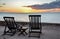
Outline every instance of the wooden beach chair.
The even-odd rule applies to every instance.
[[[8,33],[12,36],[15,34],[18,27],[14,19],[14,17],[3,17],[5,21],[5,24],[4,35]],[[8,27],[8,31],[7,29]]]
[[[34,37],[40,37],[40,35],[42,31],[40,30],[42,30],[41,21],[41,15],[29,15],[29,37],[31,37],[32,36],[31,33],[39,33],[38,36],[33,36]]]

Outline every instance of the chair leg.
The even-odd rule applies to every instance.
[[[1,35],[5,35],[7,33],[5,32]]]
[[[19,35],[23,34],[25,36],[24,32],[21,32],[17,35]]]
[[[41,30],[40,33],[42,33]]]
[[[6,33],[6,27],[7,29],[6,25],[4,31],[3,35],[7,34]]]
[[[30,38],[30,34],[29,32],[29,36]]]
[[[40,32],[38,37],[39,39],[40,37]]]
[[[29,33],[25,32],[26,35]]]
[[[31,34],[29,30],[29,38]]]
[[[11,36],[15,35],[16,31],[12,31],[12,32]]]
[[[40,32],[41,34],[42,32],[42,27],[41,25]]]

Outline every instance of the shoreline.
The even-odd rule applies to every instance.
[[[60,23],[51,23],[41,22],[41,25],[59,25],[60,27]],[[17,22],[15,23],[25,25],[30,23],[28,22]],[[0,21],[0,26],[5,26],[5,22],[4,21]]]

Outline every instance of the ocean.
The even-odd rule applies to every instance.
[[[19,13],[7,12],[0,12],[0,21],[4,21],[3,17],[6,16],[8,16],[15,17],[15,21],[22,22],[29,22],[29,15],[41,15],[41,22],[48,23],[60,23],[60,12],[50,12],[38,13],[27,13],[29,14],[25,13]]]

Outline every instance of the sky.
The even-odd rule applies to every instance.
[[[9,12],[32,12],[33,11],[34,13],[34,10],[37,11],[34,9],[27,7],[21,7],[23,6],[27,6],[36,4],[40,4],[41,5],[45,3],[49,3],[57,0],[0,0],[0,6],[1,6],[3,7],[0,7],[0,11]],[[39,9],[38,11],[40,11]],[[4,4],[5,5],[3,5],[3,4]]]
[[[0,3],[6,3],[7,6],[11,6],[9,5],[16,6],[24,6],[37,4],[49,3],[53,1],[56,1],[54,0],[0,0]]]

